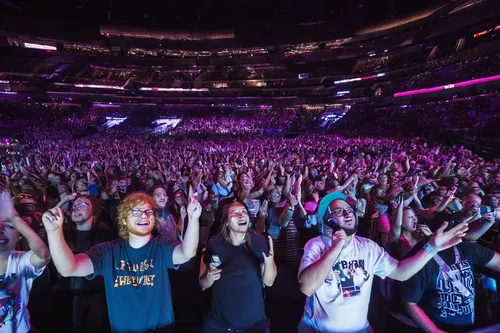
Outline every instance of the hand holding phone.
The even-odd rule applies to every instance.
[[[215,255],[212,255],[212,262],[215,266],[216,268],[220,266],[221,264],[221,262],[219,256]]]
[[[334,218],[331,218],[325,222],[325,225],[331,228],[332,229],[332,233],[334,233],[342,229],[338,220]]]

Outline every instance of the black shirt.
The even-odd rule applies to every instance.
[[[84,253],[91,249],[94,245],[112,240],[111,231],[104,223],[100,222],[91,230],[84,230],[86,231],[75,230],[76,235],[72,235],[75,237],[73,253]],[[78,294],[85,294],[104,293],[104,285],[102,277],[98,277],[93,280],[89,280],[82,277],[70,277],[70,287],[72,291]]]
[[[204,257],[204,263],[208,266],[212,261],[212,256],[216,255],[220,258],[222,272],[220,279],[214,282],[213,287],[211,318],[220,325],[233,329],[248,327],[265,318],[263,294],[263,287],[260,269],[260,264],[264,261],[263,253],[269,253],[265,238],[259,234],[251,235],[250,249],[244,244],[236,247],[230,243],[223,243],[220,234],[215,236],[209,241]]]
[[[454,274],[471,294],[466,295],[454,286],[452,280],[448,279],[443,275],[443,271],[434,259],[428,262],[424,268],[407,281],[397,283],[398,292],[402,299],[412,303],[417,303],[432,321],[443,330],[451,332],[467,331],[474,322],[474,300],[475,296],[474,279],[475,265],[484,266],[493,258],[495,252],[471,242],[462,242],[456,246],[460,258],[457,263],[453,247],[438,253],[451,270],[450,275]],[[407,256],[412,255],[422,248],[426,241],[422,241],[413,248]]]

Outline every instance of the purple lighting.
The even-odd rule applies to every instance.
[[[419,94],[429,93],[442,90],[449,89],[466,86],[476,84],[493,81],[500,80],[500,75],[494,75],[496,76],[487,77],[459,82],[457,83],[434,87],[408,91],[400,92],[394,94],[394,98],[407,96]]]

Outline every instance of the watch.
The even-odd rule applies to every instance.
[[[424,250],[430,254],[434,254],[436,250],[435,249],[431,244],[427,242],[423,247]]]

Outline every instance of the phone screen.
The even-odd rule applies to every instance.
[[[219,267],[221,264],[220,258],[216,255],[212,255],[212,263],[217,267]]]

